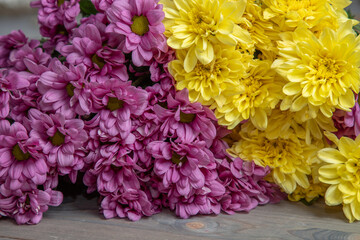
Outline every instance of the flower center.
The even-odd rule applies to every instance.
[[[63,3],[64,5],[65,0],[58,0],[57,3],[58,7],[60,7]]]
[[[157,104],[163,108],[168,109],[168,107],[167,102],[157,102],[159,103]]]
[[[221,68],[220,64],[219,64],[214,61],[210,63],[205,65],[204,65],[200,63],[197,63],[194,70],[195,74],[200,77],[201,81],[205,82],[209,82],[213,81],[214,77],[216,80],[217,76],[221,75]],[[220,80],[219,78],[218,80]]]
[[[74,91],[75,87],[70,83],[66,85],[66,90],[69,96],[72,97],[74,96]]]
[[[283,168],[283,172],[292,171],[294,165],[298,165],[303,158],[302,150],[302,146],[288,139],[279,138],[275,139],[269,139],[265,138],[263,142],[262,150],[260,151],[264,162],[272,168],[279,167]]]
[[[21,161],[23,161],[29,159],[31,155],[28,152],[24,153],[21,149],[17,143],[13,148],[12,151],[12,153],[16,160]]]
[[[65,135],[64,135],[57,130],[53,137],[51,137],[49,138],[51,142],[54,146],[58,146],[62,145],[65,141]]]
[[[56,28],[56,32],[59,34],[64,35],[68,35],[68,33],[66,29],[63,25],[57,25]]]
[[[336,78],[339,72],[340,68],[337,61],[333,59],[325,58],[321,59],[319,59],[317,63],[314,67],[316,67],[317,71],[316,74],[316,78],[319,80],[325,80],[333,78]]]
[[[100,57],[96,54],[94,54],[91,59],[92,59],[92,62],[98,65],[99,68],[102,69],[106,63],[103,58]]]
[[[262,82],[251,76],[250,77],[242,79],[241,82],[246,89],[245,91],[250,95],[254,94],[259,95],[257,94],[256,94],[259,90],[262,85],[263,85]]]
[[[141,15],[142,16],[134,16],[132,20],[133,22],[131,26],[131,31],[140,36],[142,36],[149,31],[149,24],[148,20],[145,16]]]
[[[116,166],[112,164],[111,163],[110,167],[113,171],[117,172],[117,171],[121,170],[122,167],[120,166]]]
[[[113,111],[123,108],[124,102],[124,101],[118,99],[113,97],[110,97],[108,100],[107,109],[110,109],[108,110]]]
[[[190,123],[195,119],[196,115],[197,114],[188,113],[190,114],[186,113],[183,113],[181,110],[180,112],[180,122],[183,123]]]
[[[201,10],[193,8],[190,12],[188,16],[189,16],[189,21],[192,26],[192,31],[199,34],[204,36],[204,37],[209,35],[213,33],[215,30],[214,25],[215,27],[216,23],[214,19],[210,17],[209,18],[209,14]]]
[[[171,161],[175,164],[180,165],[178,164],[183,163],[187,161],[188,160],[186,156],[182,156],[176,153],[177,152],[172,152],[172,156]]]
[[[360,162],[359,160],[354,158],[350,158],[345,164],[346,170],[349,172],[353,173],[354,175],[358,175],[358,174],[360,171]]]
[[[30,205],[30,199],[29,195],[26,196],[25,205],[28,206]]]

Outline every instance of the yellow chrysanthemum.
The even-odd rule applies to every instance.
[[[298,186],[292,194],[288,195],[288,199],[291,201],[305,201],[304,203],[306,204],[310,204],[314,202],[317,198],[324,197],[326,191],[329,185],[320,182],[319,177],[318,169],[322,166],[322,162],[316,157],[314,157],[310,163],[309,163],[311,167],[311,175],[308,176],[310,185],[308,188],[304,188],[300,186]]]
[[[176,51],[177,59],[169,63],[169,70],[176,82],[176,87],[179,91],[185,88],[189,89],[189,98],[191,102],[198,101],[206,105],[210,105],[215,97],[222,95],[223,91],[227,89],[233,89],[238,83],[240,78],[245,72],[245,67],[243,64],[242,54],[234,48],[222,48],[219,46],[215,46],[214,49],[215,55],[213,61],[205,65],[200,62],[197,63],[194,69],[190,72],[185,71],[184,67],[186,56],[186,50],[180,50]]]
[[[284,138],[280,137],[276,139],[268,139],[265,133],[254,128],[252,131],[240,131],[241,140],[235,142],[228,152],[232,155],[249,161],[253,160],[257,165],[264,166],[269,166],[272,170],[272,175],[273,181],[281,187],[288,194],[292,193],[296,188],[299,185],[304,188],[310,187],[307,175],[311,173],[310,165],[309,163],[314,156],[315,158],[319,147],[314,145],[307,145],[304,140],[300,139],[294,134],[289,135],[288,138]]]
[[[300,186],[298,186],[292,194],[288,195],[288,199],[291,201],[296,201],[305,200],[307,204],[308,203],[310,204],[315,200],[321,197],[324,197],[324,195],[327,189],[327,185],[326,185],[322,183],[318,183],[316,184],[310,181],[310,185],[308,188],[304,188]]]
[[[265,6],[264,15],[265,20],[271,20],[277,24],[282,31],[291,31],[298,27],[299,25],[303,25],[307,28],[312,28],[318,24],[322,24],[326,21],[331,21],[337,18],[333,8],[328,0],[266,0],[262,0]]]
[[[266,135],[269,139],[275,139],[281,136],[286,136],[289,134],[294,133],[300,138],[305,140],[307,144],[311,144],[312,140],[321,140],[324,138],[323,133],[324,130],[334,132],[338,130],[334,126],[332,118],[328,118],[324,116],[320,111],[316,118],[312,118],[304,109],[297,112],[293,112],[289,110],[282,111],[278,108],[275,108],[271,113],[271,114],[268,118],[268,126],[266,130],[265,129]]]
[[[270,67],[272,62],[256,60],[252,62],[247,70],[247,75],[238,81],[236,87],[225,89],[224,93],[215,98],[215,101],[211,107],[215,109],[215,114],[219,121],[219,124],[227,126],[231,129],[238,125],[242,120],[250,119],[258,129],[264,130],[267,126],[267,112],[275,107],[283,95],[282,94],[283,81]]]
[[[257,4],[255,0],[248,0],[245,11],[243,16],[237,24],[243,29],[247,30],[250,34],[253,43],[259,54],[259,52],[269,60],[273,61],[275,59],[277,50],[276,45],[276,41],[280,40],[279,35],[279,31],[275,29],[274,24],[270,21],[264,19],[263,14],[263,8],[258,4]],[[266,57],[271,56],[271,59]]]
[[[167,44],[174,49],[187,49],[187,53],[184,59],[184,68],[186,72],[191,72],[195,67],[198,60],[205,65],[213,61],[215,55],[214,50],[214,46],[221,44],[235,46],[238,41],[251,44],[251,38],[249,33],[238,26],[235,22],[241,18],[246,6],[246,0],[238,0],[234,1],[222,0],[162,0],[160,1],[164,6],[165,17],[164,22],[166,30],[165,34],[168,38]]]
[[[319,168],[319,180],[322,182],[330,185],[326,192],[325,197],[326,204],[332,206],[343,204],[343,210],[346,217],[352,222],[355,220],[360,220],[360,135],[354,140],[344,137],[338,140],[333,134],[331,139],[337,145],[338,149],[332,148],[324,148],[318,152],[318,158],[326,164]]]
[[[284,86],[283,91],[287,96],[282,103],[281,110],[299,111],[307,107],[309,114],[315,116],[319,110],[327,117],[331,117],[334,110],[337,108],[348,111],[354,106],[355,101],[354,92],[359,92],[360,82],[360,37],[356,37],[352,29],[352,23],[349,21],[336,32],[330,29],[324,29],[319,38],[316,38],[313,33],[306,29],[300,28],[291,33],[283,33],[281,36],[282,40],[279,44],[279,58],[275,60],[272,67],[289,82]]]

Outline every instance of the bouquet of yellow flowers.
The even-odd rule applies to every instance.
[[[350,5],[351,1],[342,0],[191,0],[160,0],[164,7],[167,44],[176,51],[176,59],[169,63],[169,70],[175,80],[177,90],[188,89],[190,102],[199,102],[213,110],[220,125],[226,126],[233,132],[225,138],[230,147],[227,152],[246,161],[254,161],[257,165],[271,167],[271,172],[267,179],[279,185],[292,201],[304,201],[309,203],[324,195],[326,203],[331,206],[342,204],[344,213],[350,222],[360,219],[360,136],[360,110],[357,95],[360,89],[360,39],[354,29],[358,22],[349,18],[344,8]]]

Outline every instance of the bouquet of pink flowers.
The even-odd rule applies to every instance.
[[[19,30],[0,38],[0,216],[14,218],[18,224],[37,224],[50,206],[59,206],[63,199],[63,194],[57,190],[59,179],[68,178],[71,182],[82,181],[89,193],[96,191],[100,196],[100,208],[106,218],[120,217],[135,220],[158,213],[163,208],[169,208],[183,219],[198,214],[218,214],[222,211],[231,214],[240,211],[249,211],[258,205],[277,202],[285,196],[276,185],[263,179],[270,173],[270,168],[259,166],[251,161],[244,161],[231,155],[226,151],[229,147],[224,138],[230,131],[219,125],[213,111],[198,102],[190,102],[187,88],[177,92],[174,80],[168,69],[168,63],[176,58],[174,50],[168,46],[163,21],[165,16],[163,5],[154,0],[38,0],[31,3],[32,7],[38,8],[38,19],[43,40],[30,40]],[[338,115],[348,124],[350,117]]]

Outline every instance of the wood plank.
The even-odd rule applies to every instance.
[[[80,196],[74,201],[68,201],[59,207],[50,209],[45,215],[41,223],[35,226],[17,226],[12,219],[0,219],[0,239],[72,239],[107,240],[112,239],[157,240],[167,239],[176,240],[221,239],[227,240],[234,239],[352,239],[360,239],[360,226],[358,222],[349,224],[344,216],[340,207],[328,207],[322,203],[318,203],[312,206],[306,206],[301,203],[285,201],[278,204],[272,204],[258,207],[249,213],[241,213],[233,215],[220,214],[219,216],[198,216],[187,219],[178,219],[172,212],[165,210],[161,213],[148,218],[144,218],[137,222],[121,219],[106,220],[99,214],[96,199],[88,200]]]

